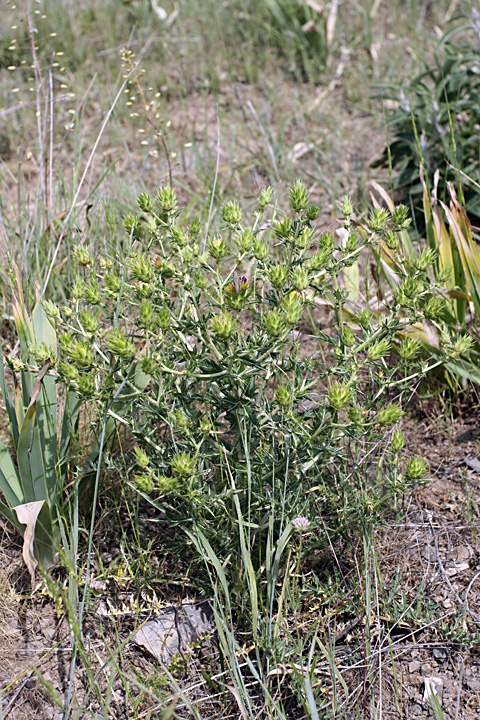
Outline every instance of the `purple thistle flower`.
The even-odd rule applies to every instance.
[[[307,529],[311,524],[311,522],[305,517],[303,515],[292,520],[292,525],[296,530],[300,532],[303,530]]]

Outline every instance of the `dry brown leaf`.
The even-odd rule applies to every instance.
[[[35,584],[35,570],[37,566],[37,562],[34,556],[33,547],[35,532],[35,528],[38,516],[45,501],[41,500],[23,504],[13,508],[16,513],[19,522],[26,525],[23,540],[23,546],[22,555],[25,563],[30,573],[32,590]]]

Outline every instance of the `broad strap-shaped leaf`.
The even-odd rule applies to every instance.
[[[36,422],[35,403],[28,408],[21,430],[17,450],[17,460],[19,472],[19,476],[25,502],[31,502],[41,499],[46,499],[46,497],[42,498],[36,498],[34,482],[32,475],[30,459],[34,442],[34,438]]]
[[[4,360],[2,351],[0,346],[0,390],[5,404],[14,443],[16,448],[18,443],[19,430],[20,426],[18,422],[15,408],[15,404],[7,384],[5,376]]]
[[[19,522],[17,517],[14,511],[9,507],[0,501],[0,515],[4,516],[19,532],[22,536],[24,530],[23,526]]]
[[[49,489],[49,495],[55,495],[60,485],[58,470],[59,463],[57,441],[57,387],[54,376],[43,373],[41,391],[36,399],[36,412],[47,485]],[[37,302],[32,315],[32,327],[36,344],[45,343],[52,353],[56,355],[57,347],[56,333],[42,305]],[[55,497],[50,497],[50,504]],[[35,399],[30,398],[30,403]]]
[[[58,466],[57,470],[59,483],[57,489],[60,493],[63,489],[63,485],[66,469],[69,459],[70,447],[73,434],[74,435],[77,424],[82,401],[77,392],[69,390],[66,397],[63,412],[60,441],[58,455]]]
[[[10,507],[23,503],[24,499],[23,491],[18,474],[17,470],[7,449],[2,440],[0,438],[0,489]]]

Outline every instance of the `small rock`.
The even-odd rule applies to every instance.
[[[424,676],[428,676],[431,675],[432,671],[432,668],[430,664],[426,663],[424,663],[421,667],[422,672]]]
[[[471,557],[472,553],[471,549],[466,546],[456,546],[449,554],[449,559],[458,562],[463,560],[467,560]]]
[[[463,680],[469,689],[475,692],[480,692],[480,679],[472,676],[468,677],[467,677]]]
[[[445,661],[448,657],[448,653],[446,649],[444,648],[438,647],[440,648],[434,648],[432,652],[433,656],[438,660]]]
[[[169,665],[173,657],[179,653],[188,652],[190,647],[203,636],[210,634],[214,631],[214,623],[213,612],[207,601],[196,604],[185,604],[178,607],[169,607],[146,622],[140,630],[132,637],[133,642],[143,647],[152,655],[164,665]]]
[[[443,680],[438,677],[424,677],[424,682],[425,688],[423,697],[424,701],[429,702],[433,695],[437,698],[440,704],[442,703],[443,689]]]
[[[414,661],[410,662],[408,667],[410,675],[411,674],[417,672],[420,668],[421,667],[421,663],[418,661]]]
[[[418,717],[422,715],[423,714],[423,710],[421,706],[415,703],[413,703],[410,707],[410,717],[413,719]]]

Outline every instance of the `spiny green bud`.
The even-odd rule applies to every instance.
[[[191,221],[189,227],[189,232],[190,232],[192,236],[196,236],[200,233],[201,225],[200,218],[196,215]]]
[[[213,428],[212,429],[212,424],[209,418],[205,416],[202,416],[199,421],[199,427],[201,432],[205,435],[206,435],[210,434]]]
[[[144,449],[138,446],[134,446],[135,462],[140,468],[145,469],[149,464],[149,459],[147,454]]]
[[[392,452],[396,454],[401,451],[404,447],[406,442],[404,435],[399,431],[394,431],[391,442],[391,448]]]
[[[419,457],[414,457],[416,458],[409,459],[406,465],[405,474],[406,478],[411,481],[418,480],[422,479],[428,472],[428,465],[426,461]]]
[[[214,239],[209,241],[208,246],[208,250],[212,258],[218,260],[222,259],[227,253],[227,248],[224,240],[220,237]]]
[[[46,300],[42,301],[42,306],[49,319],[55,320],[60,318],[60,311],[58,307],[53,302]]]
[[[321,234],[318,241],[319,249],[324,250],[331,250],[333,251],[335,247],[335,243],[333,234],[329,232]]]
[[[88,250],[80,246],[75,246],[72,250],[72,255],[75,260],[81,265],[85,267],[91,265],[93,261],[91,256]]]
[[[235,321],[233,317],[228,313],[223,313],[213,317],[211,323],[211,329],[214,334],[222,339],[226,340],[231,337],[235,330]]]
[[[375,419],[376,423],[382,426],[390,426],[395,424],[404,414],[399,404],[395,403],[391,403],[379,411]]]
[[[437,320],[441,318],[444,312],[445,308],[445,302],[442,298],[438,297],[431,297],[427,302],[423,308],[423,313],[426,318],[432,320]]]
[[[399,239],[397,234],[390,230],[387,230],[384,236],[384,240],[388,248],[392,251],[399,247]]]
[[[267,273],[269,280],[273,287],[277,289],[281,289],[285,286],[288,275],[288,266],[276,263],[278,264],[273,265],[268,268]]]
[[[61,311],[63,315],[65,318],[69,318],[72,317],[73,313],[73,309],[68,306],[64,305],[61,307]]]
[[[263,263],[269,255],[269,250],[267,245],[260,239],[256,238],[254,242],[253,253],[255,258]]]
[[[93,281],[88,285],[85,286],[83,296],[86,302],[90,304],[95,305],[100,304],[101,300],[101,296],[99,288],[97,283]]]
[[[231,281],[225,288],[224,292],[224,296],[227,303],[231,308],[237,311],[243,309],[249,296],[251,291],[249,287],[247,278],[244,276],[240,276],[235,280]]]
[[[137,287],[137,292],[139,297],[142,298],[149,298],[153,295],[154,289],[155,289],[153,284],[151,283],[140,283]]]
[[[438,282],[443,284],[444,283],[445,283],[451,278],[453,270],[451,266],[450,266],[443,268],[438,274]]]
[[[186,231],[183,228],[175,226],[171,226],[170,231],[170,237],[173,244],[181,248],[186,247],[190,242],[190,238]]]
[[[157,258],[155,262],[155,266],[164,278],[171,278],[175,273],[176,268],[172,263],[167,260],[162,260],[161,258]]]
[[[308,227],[304,227],[301,233],[298,234],[295,238],[295,246],[299,249],[305,249],[310,247],[313,241],[315,234],[313,229]]]
[[[71,332],[65,332],[58,336],[58,343],[61,350],[64,354],[70,354],[74,342],[72,336]]]
[[[362,309],[357,315],[356,319],[361,328],[367,331],[371,328],[372,317],[372,313],[367,309]]]
[[[174,424],[176,429],[183,431],[187,428],[189,424],[189,420],[186,414],[181,410],[179,409],[174,412]]]
[[[422,284],[419,278],[409,277],[403,280],[396,294],[397,300],[401,306],[406,306],[417,300],[422,290]]]
[[[58,372],[67,382],[71,382],[76,380],[79,374],[77,368],[69,363],[65,362],[61,362],[58,367]]]
[[[235,226],[241,223],[242,217],[242,213],[239,205],[236,201],[232,200],[224,204],[221,210],[221,215],[224,222],[230,225]]]
[[[71,343],[68,352],[73,362],[82,368],[86,368],[91,366],[93,362],[93,353],[90,344],[84,341],[76,340]]]
[[[42,365],[48,361],[52,363],[56,360],[52,349],[48,347],[44,341],[39,343],[29,343],[28,348],[30,352],[34,357],[38,364],[42,364]]]
[[[130,259],[129,266],[133,277],[141,282],[148,283],[153,277],[154,273],[152,264],[147,256],[142,253],[137,253]]]
[[[385,230],[390,219],[390,215],[387,209],[382,208],[378,208],[371,211],[369,217],[367,224],[370,230],[374,232],[380,232],[383,230]]]
[[[349,420],[358,428],[364,427],[365,421],[364,413],[361,408],[356,406],[351,406],[353,407],[348,408],[347,413]]]
[[[207,278],[201,273],[196,273],[194,278],[195,286],[201,290],[205,290],[207,286]]]
[[[178,485],[178,478],[174,476],[167,477],[163,475],[156,478],[156,485],[159,493],[163,495],[171,492],[175,490]]]
[[[136,474],[134,477],[134,483],[140,492],[148,495],[152,493],[155,487],[155,483],[153,477],[145,473],[141,474]]]
[[[412,221],[408,216],[408,208],[403,205],[397,205],[394,210],[392,216],[392,220],[394,224],[399,230],[403,230],[408,228]]]
[[[77,300],[83,297],[83,296],[85,285],[82,279],[78,278],[76,278],[73,285],[72,290],[72,297]]]
[[[113,263],[111,259],[100,256],[99,261],[99,265],[102,271],[109,270],[113,265]]]
[[[156,200],[159,208],[162,213],[174,213],[177,209],[178,205],[178,201],[176,191],[167,185],[158,190]]]
[[[80,395],[87,397],[91,397],[96,393],[96,388],[95,377],[90,373],[79,373],[76,383],[76,387]]]
[[[307,207],[306,212],[306,217],[309,222],[313,222],[314,221],[318,218],[320,214],[320,210],[318,206],[314,204],[312,204]]]
[[[470,335],[464,335],[459,337],[454,344],[454,348],[456,356],[460,357],[466,353],[472,348],[474,344],[474,338]]]
[[[306,289],[309,285],[309,274],[305,266],[297,266],[292,273],[292,283],[295,289],[302,291]]]
[[[303,311],[303,301],[299,292],[293,291],[284,297],[282,304],[282,309],[285,314],[285,320],[290,325],[295,325],[301,318]]]
[[[86,310],[82,310],[79,314],[79,319],[82,326],[86,333],[94,335],[98,329],[99,325],[99,321],[98,317],[94,315],[91,311]]]
[[[23,372],[28,370],[28,366],[26,363],[15,357],[10,356],[6,356],[5,361],[8,366],[14,373],[19,372]]]
[[[140,302],[138,320],[140,326],[149,329],[153,329],[156,321],[154,308],[151,302],[145,299]]]
[[[249,252],[253,246],[254,240],[254,236],[253,232],[250,228],[246,228],[244,232],[236,237],[236,243],[238,248],[242,253]]]
[[[273,196],[273,191],[271,187],[267,187],[262,190],[258,198],[258,208],[260,212],[264,212],[265,208],[271,203]]]
[[[106,345],[111,354],[118,357],[128,360],[130,360],[134,358],[136,354],[136,349],[134,343],[128,338],[119,329],[113,329],[109,334],[106,340]]]
[[[354,334],[352,330],[347,325],[343,330],[342,336],[344,345],[347,347],[352,347],[355,345],[356,339]]]
[[[265,329],[268,335],[273,338],[277,338],[281,336],[285,329],[285,320],[284,318],[277,309],[267,312],[265,319]]]
[[[131,214],[124,217],[123,220],[124,226],[127,232],[132,238],[134,240],[139,240],[141,236],[141,224],[139,218],[135,215]]]
[[[354,210],[353,202],[349,196],[344,196],[341,200],[341,210],[342,214],[346,217],[350,217],[353,214]]]
[[[141,360],[140,365],[143,372],[147,375],[154,376],[158,368],[156,361],[150,356],[144,356]]]
[[[377,361],[385,357],[388,353],[390,349],[391,345],[389,339],[383,338],[370,346],[367,352],[368,359],[372,361]]]
[[[154,207],[152,199],[146,192],[143,192],[138,196],[137,201],[139,206],[142,211],[147,213],[151,213],[154,211]]]
[[[113,295],[117,295],[120,290],[121,286],[121,279],[116,275],[112,273],[105,274],[104,281],[105,289],[107,293]]]
[[[321,250],[311,257],[308,261],[308,265],[310,269],[314,272],[318,272],[323,269],[332,257],[333,249],[327,248]]]
[[[348,384],[339,382],[334,382],[328,391],[328,399],[332,408],[339,410],[345,408],[349,404],[353,397],[354,393]]]
[[[309,203],[309,197],[308,192],[304,184],[301,180],[297,179],[294,185],[290,191],[290,205],[294,212],[299,213],[303,211],[307,207]]]
[[[190,453],[181,453],[175,455],[172,460],[171,465],[172,472],[177,475],[183,478],[189,478],[194,475],[195,471],[195,459],[191,457]]]
[[[415,267],[420,271],[425,271],[435,260],[437,253],[436,249],[428,248],[420,252],[415,262]]]
[[[400,357],[404,360],[408,361],[413,359],[418,354],[421,344],[419,340],[415,338],[411,337],[406,337],[402,342],[399,348]]]
[[[273,225],[275,237],[279,240],[287,239],[290,235],[292,228],[291,222],[288,218],[284,218],[284,219],[275,223],[274,222],[274,227]]]
[[[352,230],[349,234],[347,240],[345,248],[346,252],[350,253],[355,251],[358,248],[360,241],[358,233],[356,230]]]
[[[292,394],[289,389],[286,385],[280,385],[276,391],[275,395],[275,399],[278,406],[285,409],[290,407],[293,399]]]
[[[189,246],[186,246],[182,249],[181,254],[184,263],[190,263],[194,256],[194,250],[192,246],[188,245]]]

